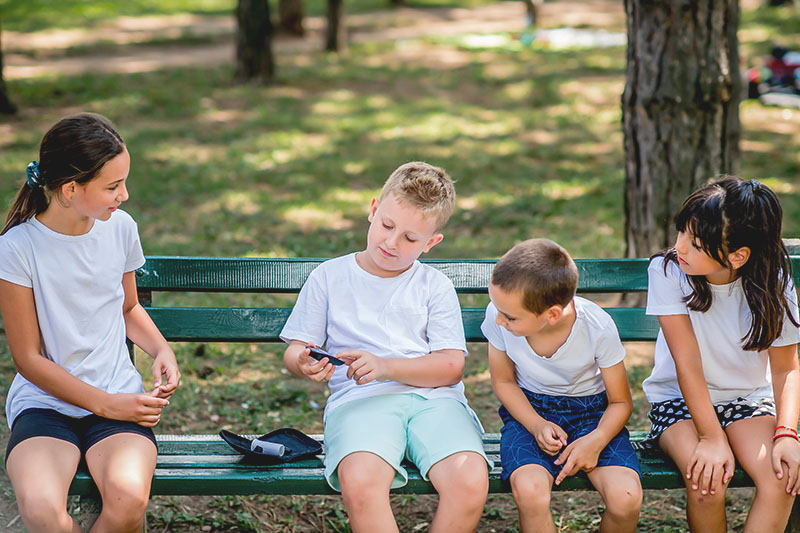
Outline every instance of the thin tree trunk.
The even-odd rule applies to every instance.
[[[303,25],[304,13],[303,0],[279,0],[278,11],[281,29],[293,35],[300,36],[304,36],[304,29]]]
[[[344,9],[343,0],[328,0],[326,37],[325,46],[325,51],[339,51],[343,50],[345,46],[344,23]]]
[[[274,30],[270,17],[268,0],[238,0],[237,8],[236,59],[235,79],[240,82],[255,81],[263,83],[270,83],[274,77],[275,67],[271,41]]]
[[[645,257],[674,243],[674,217],[687,195],[710,178],[723,173],[735,173],[738,169],[740,127],[738,109],[741,93],[736,31],[739,17],[738,0],[720,0],[713,2],[696,2],[692,0],[625,0],[628,34],[626,85],[622,100],[626,171],[625,205],[627,257]]]
[[[3,62],[2,47],[0,44],[0,114],[13,114],[17,112],[17,108],[9,98],[7,86],[3,77]],[[2,29],[0,26],[0,36]]]
[[[538,8],[537,4],[543,0],[523,0],[526,7],[526,12],[528,20],[528,24],[532,26],[536,25],[538,21]]]

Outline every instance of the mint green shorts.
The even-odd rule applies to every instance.
[[[390,488],[404,487],[408,480],[408,473],[401,464],[404,458],[415,464],[424,479],[428,480],[428,472],[433,465],[454,453],[470,451],[480,454],[486,460],[489,470],[493,465],[484,452],[480,427],[470,411],[458,400],[448,398],[428,399],[413,393],[379,395],[349,402],[333,410],[326,418],[324,432],[325,456],[324,460],[326,481],[334,490],[341,491],[336,468],[347,455],[357,452],[371,452],[385,460],[396,472]]]

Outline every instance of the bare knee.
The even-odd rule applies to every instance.
[[[65,502],[59,497],[52,497],[39,491],[27,491],[23,493],[17,492],[16,497],[20,515],[27,529],[32,532],[39,531],[72,531],[73,520],[67,511]]]
[[[532,475],[528,473],[521,472],[517,473],[510,478],[512,493],[518,507],[522,510],[536,513],[549,512],[551,500],[552,483],[549,477],[545,475]]]
[[[708,493],[704,494],[699,490],[692,489],[691,487],[687,487],[687,504],[696,509],[701,510],[705,508],[712,509],[725,504],[725,497],[727,486],[723,486],[713,494]]]
[[[355,509],[366,508],[378,501],[384,500],[388,501],[391,482],[394,476],[394,471],[390,465],[386,464],[384,468],[392,470],[390,475],[385,469],[363,461],[343,461],[337,469],[337,473],[343,498],[348,509]]]
[[[143,523],[149,498],[149,485],[136,483],[124,484],[113,483],[109,486],[105,486],[102,492],[102,515],[103,519],[114,525],[115,529],[119,531],[132,531],[140,529]]]
[[[642,489],[640,484],[636,483],[634,484],[623,484],[608,491],[605,495],[606,512],[618,520],[628,520],[635,519],[639,514],[641,509],[643,494]]]
[[[487,498],[489,485],[487,464],[483,457],[477,454],[469,453],[459,468],[449,469],[444,483],[439,483],[437,487],[440,497],[458,501],[461,506],[469,507],[478,506],[482,508]]]

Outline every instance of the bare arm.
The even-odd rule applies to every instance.
[[[620,362],[610,367],[599,369],[605,386],[608,399],[608,405],[596,427],[593,431],[569,444],[555,462],[564,465],[555,482],[558,486],[565,478],[580,470],[591,471],[596,467],[600,453],[622,429],[628,420],[633,410],[633,404],[624,364]]]
[[[151,426],[157,423],[162,408],[168,403],[166,399],[153,397],[146,394],[130,395],[112,395],[84,382],[44,356],[41,347],[39,325],[35,307],[32,289],[0,280],[0,312],[3,318],[9,347],[17,372],[44,391],[66,402],[107,418],[136,421],[142,425]]]
[[[772,378],[773,392],[775,398],[777,411],[777,425],[797,430],[798,413],[800,415],[800,366],[798,362],[797,345],[790,345],[778,347],[770,347],[768,351]],[[787,475],[786,491],[796,495],[800,490],[800,444],[794,437],[780,437],[773,441],[772,458],[773,466],[776,476],[780,479]],[[783,429],[775,431],[776,435],[791,433]]]
[[[546,420],[537,413],[517,383],[515,375],[515,365],[505,352],[496,348],[490,343],[488,348],[491,379],[493,388],[498,398],[514,419],[525,427],[534,437],[542,450],[551,455],[555,455],[567,442],[568,435],[557,425]]]
[[[160,396],[169,398],[180,383],[180,374],[175,356],[173,351],[144,308],[139,303],[135,277],[135,273],[131,271],[124,274],[122,280],[124,292],[123,312],[127,337],[154,359],[152,369],[154,386],[161,389]],[[162,375],[166,375],[168,381],[162,385]]]
[[[699,442],[689,462],[685,467],[686,477],[693,480],[692,488],[707,492],[715,493],[722,483],[727,483],[733,475],[734,458],[725,434],[717,418],[712,404],[703,372],[700,350],[689,317],[685,315],[666,315],[657,317],[675,363],[678,382],[686,404],[691,415],[699,438]]]
[[[325,360],[321,361],[317,361],[308,356],[308,351],[306,347],[309,343],[298,340],[291,340],[284,353],[284,364],[288,371],[298,377],[304,377],[316,381],[328,381],[332,376],[335,369],[334,365]]]
[[[334,355],[348,362],[348,377],[355,379],[357,384],[363,384],[376,380],[391,380],[417,387],[437,387],[454,385],[461,381],[465,362],[464,351],[448,349],[434,351],[422,356],[413,358],[382,358],[363,350],[347,350]]]

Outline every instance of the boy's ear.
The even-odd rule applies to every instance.
[[[733,252],[728,255],[728,259],[733,267],[736,269],[738,269],[745,265],[749,259],[751,252],[750,248],[745,246],[740,248]]]
[[[378,198],[374,197],[373,197],[370,203],[369,211],[368,220],[370,223],[372,222],[377,209],[379,204],[379,202]]]
[[[560,320],[562,316],[564,311],[563,307],[557,305],[553,305],[545,311],[548,320],[550,324],[554,324]]]
[[[425,250],[424,248],[423,253],[426,253],[432,248],[443,240],[443,234],[439,233],[437,234],[436,234],[432,237],[431,238],[426,245]]]

